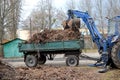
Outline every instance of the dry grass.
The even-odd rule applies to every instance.
[[[106,73],[103,74],[106,74],[102,77],[104,77],[103,80],[120,80],[120,69],[115,69],[111,70]]]
[[[83,49],[83,52],[88,53],[97,53],[99,51],[96,49]]]

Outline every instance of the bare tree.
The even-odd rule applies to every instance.
[[[95,4],[96,2],[96,6],[95,6],[97,14],[95,14],[95,17],[99,23],[98,26],[99,24],[99,29],[101,30],[103,35],[105,34],[104,30],[107,29],[106,24],[107,26],[107,22],[105,18],[106,17],[113,18],[115,16],[120,15],[120,7],[119,2],[120,4],[119,0],[105,0],[107,1],[100,0],[96,0]]]
[[[55,15],[56,22],[55,20],[54,26],[58,28],[62,28],[63,25],[62,24],[63,21],[67,19],[67,16],[65,12],[63,11],[65,10],[59,9],[56,11],[56,17]]]
[[[66,3],[66,7],[67,11],[69,9],[75,9],[76,8],[76,4],[75,0],[67,0]]]
[[[36,28],[38,31],[42,29],[46,29],[44,28],[46,27],[48,22],[47,22],[46,18],[47,14],[43,11],[34,11],[30,16],[32,19],[32,25],[35,31]]]
[[[31,20],[32,28],[33,28],[31,32],[35,31],[39,32],[40,30],[45,28],[46,27],[48,23],[47,20],[46,8],[47,4],[46,6],[46,0],[40,0],[38,4],[36,9],[34,9],[30,15],[29,15],[27,19],[23,21],[23,29],[30,29],[30,18]]]
[[[94,13],[93,7],[94,9],[94,4],[93,6],[94,2],[93,4],[94,0],[77,0],[78,4],[77,3],[77,8],[82,11],[87,12],[89,12],[87,13],[95,19],[93,13],[94,15],[93,11]],[[87,28],[86,28],[84,23],[81,23],[81,27],[85,29],[86,36],[84,37],[87,37],[85,41],[86,45],[85,47],[88,48],[86,47],[93,48],[94,47],[94,43],[93,43],[91,38],[89,36],[88,38],[88,33],[89,33]]]
[[[106,28],[104,24],[105,24],[105,12],[104,14],[105,10],[104,12],[105,8],[104,10],[103,0],[95,0],[96,5],[95,6],[96,10],[95,10],[97,14],[95,14],[95,17],[99,24],[96,26],[98,26],[98,30],[99,28],[100,30],[104,36],[104,29]]]
[[[52,11],[53,7],[52,4],[52,0],[48,0],[46,1],[48,6],[47,5],[48,17],[48,28],[51,29],[51,28],[52,24],[51,26],[52,22]]]
[[[56,11],[56,19],[60,21],[62,21],[66,19],[67,17],[66,13],[63,11],[65,10],[59,9]]]
[[[115,16],[116,16],[120,15],[120,0],[107,0],[106,3],[107,4],[108,4],[105,8],[107,9],[105,10],[107,15],[106,16],[106,17],[113,18]]]
[[[33,15],[37,17],[35,17],[36,19],[33,18],[33,21],[35,21],[36,21],[37,26],[41,27],[41,29],[44,29],[45,28],[47,23],[46,18],[47,14],[46,13],[46,8],[47,4],[46,6],[46,0],[40,0],[39,5],[38,3],[38,8],[36,10],[36,14]],[[42,25],[37,25],[40,24]],[[34,23],[35,23],[35,22],[32,22]],[[40,19],[37,19],[38,18]],[[39,21],[37,21],[37,20],[38,20]]]
[[[9,28],[11,28],[9,30],[11,34],[11,38],[13,39],[17,37],[16,33],[18,24],[19,24],[20,16],[21,4],[21,0],[11,0],[11,4],[14,4],[13,7],[14,8],[11,12],[10,16],[11,20],[11,23]]]
[[[14,32],[16,31],[15,27],[18,25],[15,23],[18,23],[18,19],[20,19],[18,17],[20,9],[20,5],[19,5],[21,0],[0,0],[0,41],[1,43],[4,37],[4,34],[12,31],[10,31],[10,28],[13,27],[13,23],[17,25],[14,25],[14,27],[15,31]],[[14,19],[13,17],[14,15]],[[13,30],[12,28],[11,30]],[[15,34],[17,33],[13,33]]]
[[[38,4],[36,9],[34,10],[33,11],[29,17],[27,18],[31,18],[31,22],[32,24],[33,30],[39,32],[41,30],[45,29],[46,28],[51,29],[52,25],[55,23],[56,19],[57,18],[55,18],[57,13],[54,11],[56,10],[53,6],[52,1],[54,0],[40,0]],[[28,19],[27,21],[29,21]]]
[[[86,11],[91,15],[92,15],[92,10],[93,6],[92,1],[94,0],[77,0],[78,2],[77,7],[79,10]]]

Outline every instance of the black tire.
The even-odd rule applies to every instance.
[[[66,60],[66,65],[69,66],[78,66],[79,64],[79,58],[77,56],[73,55],[69,55]]]
[[[38,62],[37,57],[34,55],[26,55],[25,64],[29,67],[36,67]]]
[[[120,68],[120,42],[119,42],[115,44],[112,49],[111,56],[112,60],[114,64],[117,68]]]
[[[45,64],[46,60],[46,56],[45,55],[41,55],[39,59],[38,58],[38,62],[40,65]]]

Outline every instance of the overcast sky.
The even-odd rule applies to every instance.
[[[38,4],[36,3],[40,0],[23,0],[22,8],[22,12],[21,16],[23,20],[27,18],[28,14],[29,16],[30,14],[33,9],[34,8],[36,8],[34,7]]]
[[[22,19],[22,20],[26,19],[30,14],[35,7],[39,1],[40,0],[23,0],[22,15],[21,13]],[[64,0],[53,0],[54,2],[53,3],[56,8],[63,8],[63,4],[64,5],[66,1]]]

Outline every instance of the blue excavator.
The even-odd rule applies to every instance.
[[[95,23],[92,17],[86,12],[84,12],[76,10],[68,10],[68,17],[67,21],[69,21],[71,19],[77,18],[81,18],[86,25],[89,31],[92,38],[93,42],[97,45],[98,51],[101,55],[100,59],[94,64],[90,66],[103,66],[103,69],[99,70],[100,74],[101,73],[105,72],[109,70],[108,67],[109,66],[113,67],[120,68],[120,16],[116,16],[113,18],[108,20],[108,33],[107,38],[104,38],[100,33],[96,27]]]

